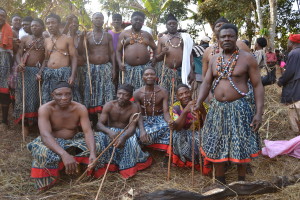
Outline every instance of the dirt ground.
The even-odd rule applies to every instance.
[[[43,199],[52,200],[73,199],[83,199],[87,200],[95,198],[101,179],[97,180],[84,180],[80,185],[74,185],[77,176],[71,176],[63,175],[59,183],[54,187],[46,192],[40,193],[34,189],[32,180],[30,178],[31,156],[26,148],[26,144],[38,135],[33,133],[26,139],[26,143],[22,142],[21,127],[12,124],[9,130],[0,129],[0,199],[24,199],[28,200]],[[209,177],[201,176],[199,172],[195,172],[195,183],[192,187],[191,180],[191,170],[174,167],[171,168],[171,179],[168,183],[166,180],[167,169],[162,165],[162,154],[151,151],[154,159],[154,164],[149,168],[140,172],[135,176],[127,180],[122,179],[118,173],[109,173],[105,181],[99,198],[103,200],[110,199],[124,199],[124,195],[132,188],[136,193],[143,192],[151,192],[160,189],[172,188],[196,192],[200,192],[202,188],[213,183]],[[263,141],[265,139],[275,140],[290,139],[298,135],[290,130],[287,118],[287,109],[277,102],[279,102],[280,89],[276,86],[266,86],[265,108],[264,121],[260,133]],[[251,163],[253,174],[247,176],[247,181],[264,180],[271,181],[273,177],[278,176],[300,174],[300,164],[299,159],[287,156],[280,156],[272,159],[261,156]],[[244,199],[277,200],[281,199],[300,200],[300,183],[284,188],[277,193],[243,197],[235,197],[227,199]],[[227,182],[231,182],[237,180],[236,167],[234,166],[227,171]]]

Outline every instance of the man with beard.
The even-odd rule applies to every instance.
[[[136,11],[131,15],[131,20],[132,28],[128,30],[125,30],[120,34],[118,44],[116,55],[118,63],[119,69],[124,72],[124,77],[122,77],[122,81],[124,79],[125,83],[131,84],[135,89],[140,88],[143,84],[142,77],[143,69],[147,66],[151,66],[150,59],[150,54],[147,48],[150,47],[153,51],[153,56],[155,59],[156,51],[156,46],[154,42],[153,38],[149,33],[142,30],[141,29],[144,23],[145,17],[144,13]],[[122,61],[122,56],[124,56],[124,64]],[[152,66],[156,65],[152,61]]]
[[[145,67],[143,74],[143,80],[146,85],[142,87],[135,91],[134,96],[135,101],[138,105],[143,116],[139,121],[139,131],[138,136],[141,142],[148,147],[162,151],[167,151],[169,144],[169,138],[170,136],[168,123],[172,123],[168,108],[168,94],[167,90],[155,84],[157,77],[154,68],[150,67]]]
[[[87,109],[82,104],[72,101],[72,90],[70,86],[67,82],[62,81],[54,83],[52,94],[53,100],[41,106],[39,110],[39,124],[40,136],[28,144],[27,147],[33,157],[31,176],[35,181],[35,187],[40,190],[46,190],[58,181],[60,170],[65,169],[66,174],[71,175],[78,173],[78,163],[88,164],[92,163],[96,158],[96,152],[99,153],[100,147],[98,141],[95,143],[94,135],[89,122]],[[82,132],[78,132],[78,125],[81,124]],[[94,166],[88,166],[91,168]]]
[[[134,88],[128,84],[123,84],[118,88],[117,95],[117,100],[113,100],[105,104],[98,123],[97,128],[100,132],[95,133],[98,142],[100,140],[100,145],[103,151],[107,147],[112,140],[124,129],[130,121],[131,116],[139,112],[139,108],[136,104],[130,101],[132,97],[133,92]],[[117,148],[113,159],[111,164],[115,171],[119,171],[123,178],[128,178],[134,176],[136,172],[144,169],[150,166],[152,162],[152,158],[150,156],[148,152],[143,152],[138,142],[136,134],[136,127],[138,119],[135,121],[133,121],[126,131],[118,138],[114,144],[99,160],[100,164],[107,164],[111,155],[113,148]]]
[[[179,33],[177,29],[178,27],[178,22],[176,18],[175,18],[173,14],[168,14],[166,21],[166,27],[168,33],[159,38],[156,58],[156,61],[162,61],[157,67],[160,75],[159,80],[160,78],[160,85],[164,88],[171,94],[172,88],[172,78],[175,82],[175,88],[178,84],[183,83],[188,84],[188,76],[191,70],[192,62],[191,54],[193,45],[193,41],[189,34],[185,33]]]
[[[40,104],[39,99],[39,84],[36,79],[36,75],[39,71],[40,64],[43,63],[45,56],[44,39],[42,35],[44,28],[44,22],[40,19],[34,19],[31,24],[32,35],[29,35],[22,37],[20,47],[17,54],[16,58],[16,62],[18,65],[18,74],[16,90],[16,104],[14,112],[15,119],[16,117],[15,123],[19,123],[22,118],[23,110],[23,92],[25,92],[25,112],[24,110],[25,118],[25,136],[27,136],[29,132],[29,128],[37,124],[38,109]],[[24,73],[24,87],[25,91],[23,91],[22,77],[22,73]]]
[[[28,35],[32,35],[31,28],[31,23],[33,19],[31,16],[27,16],[23,18],[22,21],[22,27],[19,32],[19,39],[20,39],[24,36]]]
[[[253,55],[243,50],[237,48],[236,42],[238,35],[238,31],[236,26],[232,24],[223,24],[218,35],[218,40],[222,51],[214,56],[210,61],[208,70],[202,85],[195,109],[204,110],[202,104],[209,92],[213,83],[212,89],[214,97],[212,100],[201,134],[201,146],[200,150],[205,159],[214,163],[217,183],[226,184],[225,177],[225,163],[230,162],[238,164],[237,168],[239,181],[244,181],[246,172],[246,163],[250,163],[251,159],[259,155],[261,150],[260,139],[258,131],[262,121],[264,98],[264,90],[261,82],[259,70],[257,63]],[[253,89],[249,88],[249,78]],[[222,187],[218,184],[217,187]]]
[[[61,21],[60,17],[53,13],[46,17],[46,24],[50,37],[45,39],[45,58],[41,69],[37,75],[37,78],[43,80],[42,89],[42,104],[51,101],[51,93],[53,84],[59,81],[68,81],[69,84],[73,85],[73,95],[74,101],[80,102],[80,97],[77,84],[75,84],[75,80],[77,68],[77,51],[74,45],[73,38],[66,35],[60,33],[59,28]]]
[[[89,114],[92,114],[92,120],[95,126],[98,120],[97,117],[97,113],[100,113],[104,104],[114,99],[115,93],[115,87],[113,82],[116,78],[115,63],[115,54],[113,49],[113,45],[112,36],[108,33],[103,30],[104,17],[102,13],[98,12],[93,14],[92,18],[93,26],[93,30],[87,33],[87,38],[91,77],[91,81],[92,85],[90,85],[88,74],[86,76],[84,102],[85,106],[88,108]],[[90,94],[90,87],[92,87],[92,94]]]
[[[8,82],[12,66],[13,44],[13,32],[10,26],[6,21],[7,14],[5,10],[2,8],[0,8],[0,73],[0,102],[2,109],[2,117],[1,126],[4,126],[4,128],[7,128],[8,124],[8,117],[9,105],[11,101],[10,98],[10,92]]]

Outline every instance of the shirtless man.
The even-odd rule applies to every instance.
[[[113,100],[105,104],[98,123],[97,128],[100,132],[95,133],[98,142],[100,140],[100,145],[103,149],[108,146],[111,141],[125,128],[130,121],[130,119],[134,114],[139,112],[139,108],[136,104],[130,101],[132,97],[133,92],[134,88],[128,84],[124,84],[119,87],[117,93],[117,100]],[[136,133],[137,118],[128,128],[116,141],[113,146],[118,149],[116,149],[116,154],[112,162],[113,165],[116,165],[116,170],[119,171],[123,178],[128,178],[136,174],[137,171],[142,170],[150,166],[152,162],[152,159],[147,152],[145,153],[142,151],[137,139]],[[111,147],[111,150],[106,153],[101,160],[103,160],[105,164],[107,164],[111,155],[110,153],[114,147]]]
[[[17,53],[16,60],[18,67],[18,74],[16,92],[16,104],[14,112],[15,119],[15,123],[19,123],[22,118],[23,110],[23,99],[22,73],[24,73],[25,93],[25,136],[29,133],[28,127],[37,124],[38,109],[40,104],[39,95],[39,84],[36,79],[36,75],[39,71],[42,63],[43,63],[45,56],[44,39],[42,35],[45,28],[42,19],[33,19],[31,26],[32,35],[29,35],[22,37],[20,47]]]
[[[175,18],[173,14],[169,14],[166,21],[166,27],[168,33],[159,38],[156,58],[156,61],[164,61],[157,64],[158,71],[161,86],[167,89],[167,90],[171,95],[172,87],[172,78],[175,78],[175,87],[183,81],[187,85],[187,75],[185,74],[182,79],[181,73],[184,72],[187,67],[189,71],[192,64],[191,54],[193,41],[189,34],[185,33],[179,33],[177,29],[178,27],[178,22],[176,18]],[[185,42],[191,44],[189,48],[185,50],[189,52],[185,55],[190,55],[190,57],[183,57],[184,47]]]
[[[90,94],[90,84],[88,74],[86,76],[84,102],[85,106],[88,108],[89,114],[92,114],[92,120],[96,126],[97,120],[97,113],[100,113],[104,104],[114,99],[115,93],[115,87],[113,82],[116,78],[115,65],[115,54],[113,48],[112,36],[108,33],[103,30],[104,17],[102,13],[98,12],[93,14],[92,19],[93,26],[93,30],[87,33],[87,38],[89,58],[90,66],[91,70],[92,94]]]
[[[92,129],[89,122],[87,109],[82,104],[72,101],[72,91],[70,85],[66,82],[58,82],[53,85],[52,97],[54,99],[40,107],[38,121],[40,133],[41,136],[30,142],[27,146],[33,157],[31,177],[35,179],[35,185],[39,190],[43,190],[47,189],[57,181],[59,176],[59,171],[65,167],[66,174],[74,174],[78,172],[77,166],[79,161],[87,164],[92,163],[96,158],[96,146]],[[83,133],[78,133],[78,124],[80,124],[83,131]],[[97,149],[100,147],[97,144]]]
[[[134,11],[131,17],[132,28],[128,30],[125,30],[120,34],[118,44],[116,55],[119,67],[121,71],[124,71],[124,77],[118,82],[123,83],[123,79],[127,83],[132,85],[136,89],[140,88],[143,84],[142,76],[143,70],[146,66],[151,66],[150,59],[150,54],[147,47],[150,47],[153,51],[153,56],[155,59],[156,51],[156,46],[154,42],[153,38],[148,32],[141,30],[145,20],[145,16],[142,12]],[[156,62],[152,62],[152,66],[154,66]],[[122,54],[124,57],[124,64],[122,58]],[[124,50],[124,56],[123,53],[123,48]]]
[[[46,50],[45,55],[45,59],[41,69],[37,75],[37,79],[43,79],[42,92],[42,103],[45,103],[51,101],[52,84],[58,81],[68,81],[69,84],[73,85],[73,95],[74,101],[80,102],[80,96],[78,90],[78,86],[74,83],[76,75],[77,65],[77,51],[74,45],[73,38],[63,34],[59,33],[59,27],[61,20],[59,16],[55,14],[51,14],[46,17],[46,24],[50,37],[45,39],[45,48]]]
[[[223,51],[213,56],[209,63],[209,67],[206,75],[204,81],[201,86],[200,92],[195,109],[203,110],[202,104],[209,92],[213,83],[214,96],[202,130],[202,136],[201,153],[207,160],[214,163],[216,171],[215,174],[219,183],[226,184],[224,167],[227,162],[233,162],[238,164],[238,181],[245,180],[246,167],[245,163],[249,163],[251,159],[258,156],[261,149],[258,131],[262,121],[264,98],[264,90],[260,78],[259,68],[253,55],[243,50],[237,48],[236,43],[238,35],[238,31],[235,25],[231,24],[224,24],[220,29],[218,40]],[[248,87],[248,82],[249,78],[254,90]]]
[[[143,116],[139,121],[139,133],[138,135],[142,143],[148,146],[148,147],[163,151],[167,151],[169,144],[169,128],[168,123],[171,123],[171,118],[169,113],[168,104],[168,94],[167,90],[155,84],[157,77],[154,68],[150,67],[145,67],[143,74],[144,86],[135,91],[134,96],[135,101],[138,105]]]

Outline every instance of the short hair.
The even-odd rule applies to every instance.
[[[134,87],[132,85],[128,84],[123,84],[119,86],[118,89],[118,90],[122,90],[120,89],[127,91],[129,94],[130,92],[131,97],[133,95]]]
[[[23,22],[32,22],[33,20],[33,18],[31,16],[27,16],[23,18],[22,21]]]
[[[0,6],[0,11],[1,9],[4,13],[5,11],[6,16],[7,14],[7,13],[5,9],[1,7]]]
[[[223,17],[221,17],[215,21],[215,22],[213,27],[217,26],[215,25],[221,22],[226,23],[230,23],[227,19],[222,16]]]
[[[174,20],[178,22],[178,21],[175,16],[171,13],[167,15],[166,19],[166,23],[171,20]]]
[[[66,87],[72,89],[69,83],[65,81],[57,81],[59,82],[54,82],[52,85],[52,92],[55,92],[53,91],[59,88]]]
[[[136,16],[139,16],[143,18],[144,20],[145,18],[145,14],[142,12],[136,11],[132,13],[131,18],[131,19]]]
[[[250,42],[249,41],[245,39],[246,40],[242,40],[248,47],[250,44]]]
[[[92,16],[93,19],[94,15],[99,14],[100,14],[104,17],[103,13],[101,12],[95,12]]]
[[[16,17],[20,17],[22,20],[22,17],[18,14],[13,14],[11,18],[11,20]]]
[[[39,18],[35,18],[35,19],[31,21],[33,22],[34,21],[39,23],[42,27],[45,27],[43,20],[42,20]]]
[[[122,21],[122,15],[117,13],[116,13],[112,15],[112,18],[120,18]]]
[[[152,66],[148,66],[144,68],[142,74],[143,74],[147,71],[145,70],[149,70],[149,69],[154,71],[156,75],[156,71],[155,68],[151,67]]]
[[[221,30],[228,29],[233,29],[236,34],[237,37],[238,35],[238,30],[236,26],[236,25],[229,23],[225,23],[227,24],[223,24],[220,29],[219,32],[221,32]]]
[[[261,38],[257,38],[256,43],[263,48],[267,46],[267,40],[263,37],[259,37]]]
[[[55,18],[59,24],[60,22],[61,24],[61,20],[60,16],[53,13],[51,13],[51,14],[47,16],[45,20],[47,21],[48,18]]]
[[[189,85],[184,84],[180,84],[176,87],[175,92],[177,93],[179,89],[183,87],[189,89],[189,90],[191,89],[187,86]]]

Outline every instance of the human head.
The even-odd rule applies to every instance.
[[[46,17],[46,26],[48,30],[48,32],[52,35],[56,35],[60,33],[59,31],[61,20],[60,16],[57,15],[53,13],[52,13]]]
[[[70,32],[74,32],[78,31],[79,25],[79,21],[77,16],[73,15],[71,15],[71,25],[70,23],[69,28]]]
[[[185,107],[192,99],[192,94],[190,88],[185,84],[179,84],[176,89],[176,97],[180,102],[183,107]]]
[[[94,26],[94,27],[98,28],[102,28],[104,23],[104,17],[102,13],[101,12],[97,12],[93,14],[92,18],[92,22]]]
[[[149,66],[149,67],[144,68],[143,73],[143,77],[142,77],[145,84],[148,85],[154,85],[157,77],[156,78],[156,73],[154,68]]]
[[[22,21],[22,26],[24,30],[24,31],[30,35],[32,34],[31,29],[31,23],[33,19],[31,16],[27,16],[23,18]]]
[[[21,21],[22,23],[22,19],[19,15],[15,14],[16,15],[13,15],[11,19],[12,19],[12,27],[16,30],[20,30],[22,26]]]
[[[39,37],[40,37],[45,29],[44,23],[41,19],[37,18],[35,19],[31,22],[31,30],[33,35]]]
[[[288,41],[288,46],[287,44],[288,51],[290,51],[296,46],[300,46],[300,34],[290,34]]]
[[[167,17],[166,20],[166,26],[168,33],[173,34],[177,33],[178,23],[178,22],[174,15],[170,13]]]
[[[122,21],[122,15],[118,14],[113,14],[112,17],[112,26],[116,29],[114,30],[119,30],[121,29]]]
[[[71,87],[67,82],[63,81],[61,81],[54,83],[52,86],[52,93],[51,95],[53,99],[58,106],[62,108],[68,107],[70,104],[72,100],[72,91]]]
[[[229,23],[229,22],[226,18],[222,17],[221,17],[215,21],[213,28],[215,30],[213,30],[217,38],[218,38],[218,35],[220,31],[221,26],[224,24]]]
[[[256,49],[261,49],[267,46],[267,40],[263,37],[259,37],[261,38],[257,38],[255,45],[255,49],[258,50]]]
[[[245,39],[246,40],[242,40],[249,48],[250,46],[250,42],[249,41]]]
[[[137,11],[133,12],[131,16],[131,20],[132,28],[136,31],[140,31],[144,23],[145,18],[145,14],[141,12]]]
[[[7,13],[5,9],[0,7],[0,27],[2,27],[6,22]]]
[[[221,28],[220,29],[219,33],[219,37],[218,39],[221,47],[224,51],[228,51],[235,50],[236,48],[236,43],[238,35],[238,31],[237,27],[233,24],[227,23],[228,24],[223,24]]]
[[[134,89],[132,85],[128,84],[123,84],[119,86],[117,93],[117,101],[118,103],[121,107],[129,103],[131,98],[132,98],[133,93]]]

